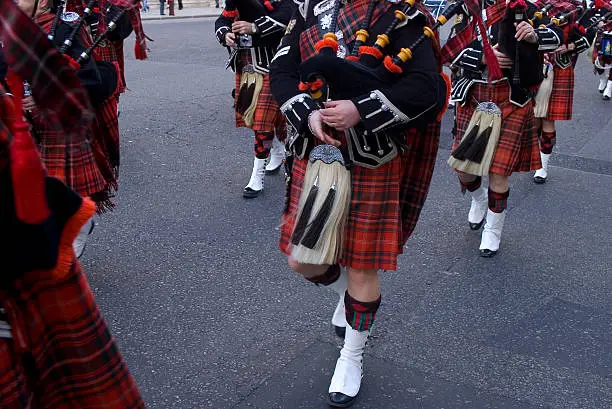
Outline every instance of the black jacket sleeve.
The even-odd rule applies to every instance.
[[[436,59],[430,38],[426,40],[413,51],[413,58],[404,65],[404,69],[399,80],[386,86],[375,90],[371,90],[357,97],[352,99],[358,109],[363,124],[368,131],[375,132],[383,131],[394,126],[413,125],[432,122],[435,118],[446,99],[446,83],[439,73]],[[392,47],[397,53],[403,47],[409,47],[423,32],[424,21],[420,19],[415,19],[394,33],[395,40]]]
[[[281,0],[274,10],[270,12],[266,15],[255,19],[254,23],[257,28],[257,35],[263,38],[274,34],[278,35],[283,33],[286,29],[288,23],[292,16],[294,9],[294,4],[292,0]]]
[[[225,45],[225,34],[231,31],[231,26],[233,22],[233,18],[225,17],[224,15],[220,15],[215,22],[215,35],[217,39],[221,45]]]
[[[309,95],[299,90],[299,66],[301,62],[301,57],[299,44],[300,34],[305,28],[305,23],[301,14],[296,11],[289,23],[287,33],[282,40],[270,66],[270,84],[272,93],[288,121],[299,133],[307,131],[308,117],[311,112],[317,109],[317,105]]]

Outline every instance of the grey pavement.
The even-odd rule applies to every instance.
[[[122,157],[120,187],[116,211],[97,219],[98,224],[82,260],[98,300],[149,408],[324,408],[327,387],[340,344],[329,323],[336,297],[291,274],[276,245],[284,191],[283,176],[268,177],[264,196],[247,202],[240,195],[250,173],[253,141],[249,131],[234,128],[230,93],[234,76],[223,69],[227,53],[214,39],[212,19],[176,21],[145,21],[145,30],[153,39],[150,61],[126,61],[129,91],[121,98]],[[559,124],[557,153],[547,185],[533,185],[530,173],[512,176],[510,206],[500,252],[494,259],[481,259],[477,252],[479,236],[467,228],[468,198],[461,195],[454,175],[445,163],[451,143],[449,114],[445,116],[438,161],[429,196],[416,231],[407,244],[397,272],[382,272],[383,302],[365,364],[364,391],[354,408],[509,409],[612,409],[612,223],[610,207],[612,200],[612,103],[601,101],[589,63],[582,57],[578,67],[574,121]]]
[[[166,4],[166,11],[164,15],[160,15],[159,3],[149,3],[150,11],[146,12],[141,12],[141,16],[142,20],[167,20],[191,18],[214,17],[219,16],[222,10],[221,8],[209,7],[186,7],[182,10],[178,10],[178,7],[175,7],[175,15],[171,17],[168,13]]]

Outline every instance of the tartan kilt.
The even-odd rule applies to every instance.
[[[16,281],[12,289],[4,293],[0,291],[0,304],[7,312],[14,339],[0,339],[0,407],[4,409],[99,409],[145,409],[135,383],[95,302],[94,297],[80,266],[73,255],[67,269],[60,278],[45,271],[30,272]]]
[[[541,165],[538,139],[535,130],[535,121],[533,109],[533,101],[529,101],[524,107],[519,107],[509,102],[510,92],[510,87],[507,80],[492,84],[475,83],[470,90],[465,104],[457,106],[455,139],[452,150],[456,149],[460,143],[466,131],[473,114],[479,102],[491,101],[497,104],[502,112],[502,122],[499,142],[490,168],[489,173],[508,176],[515,172],[525,172],[540,169]]]
[[[553,121],[556,120],[571,120],[572,116],[573,97],[574,89],[574,68],[571,66],[565,69],[561,69],[555,63],[554,68],[554,72],[553,85],[548,107],[548,112],[545,119]]]
[[[345,266],[358,269],[397,270],[397,256],[403,252],[403,247],[413,231],[427,196],[437,153],[440,129],[440,123],[431,123],[424,132],[411,129],[406,132],[406,143],[410,148],[400,153],[391,161],[375,169],[370,169],[359,166],[351,167],[352,198],[344,233],[342,254],[338,262]],[[297,217],[298,207],[308,159],[294,160],[287,208],[282,217],[281,233],[279,247],[283,253],[290,255],[291,251],[290,239]]]
[[[97,162],[101,172],[109,188],[116,191],[118,188],[118,173],[120,161],[120,137],[118,115],[118,100],[119,94],[117,93],[102,104],[98,109],[92,125],[92,130],[93,136],[92,145]]]
[[[269,75],[263,75],[263,85],[258,97],[258,100],[254,115],[254,124],[249,128],[256,132],[271,132],[283,139],[286,132],[285,119],[281,112],[279,107],[270,90]],[[251,57],[249,53],[241,53],[241,66],[251,63]],[[242,115],[237,112],[235,113],[236,121],[236,127],[247,127],[242,118]],[[235,75],[236,79],[235,98],[238,97],[240,86],[240,72]]]
[[[126,84],[124,70],[124,58],[123,41],[112,41],[105,39],[100,44],[95,50],[94,58],[98,61],[104,61],[118,64],[121,81],[122,82],[118,93],[123,93],[126,88]]]
[[[49,176],[58,178],[83,197],[92,197],[100,207],[106,207],[110,201],[110,187],[107,183],[96,159],[96,145],[93,141],[94,137],[92,127],[88,128],[88,135],[84,140],[74,141],[68,141],[64,132],[48,127],[42,122],[35,120],[34,131],[38,149],[44,166]]]

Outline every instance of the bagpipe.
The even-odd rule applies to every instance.
[[[335,0],[329,25],[321,40],[315,44],[316,54],[301,63],[299,67],[299,89],[308,93],[319,106],[328,99],[341,100],[356,98],[366,90],[387,89],[398,81],[409,65],[419,47],[428,39],[436,42],[435,31],[458,11],[464,0],[458,0],[439,15],[435,24],[431,27],[423,26],[423,33],[407,47],[403,48],[395,55],[385,55],[385,50],[391,43],[394,30],[418,10],[415,0],[404,0],[402,6],[393,11],[394,16],[390,24],[377,38],[372,46],[365,45],[370,36],[369,29],[378,0],[371,0],[356,36],[352,49],[343,56],[338,55],[340,44],[336,35],[338,15],[342,4],[341,0]],[[384,156],[389,149],[396,149],[387,136],[361,130],[362,135],[354,128],[346,131],[348,155],[333,145],[317,145],[309,153],[302,194],[299,202],[296,223],[291,238],[293,258],[298,262],[310,264],[334,264],[341,255],[343,233],[351,199],[350,166],[357,163],[347,158],[361,141],[353,138],[369,137],[376,142],[365,145],[364,150],[372,149]],[[440,74],[438,84],[432,83],[439,91],[436,106],[424,115],[423,122],[430,123],[438,119],[447,106],[448,83]],[[371,167],[360,162],[360,166]]]
[[[59,52],[76,71],[90,97],[93,106],[98,107],[114,94],[121,79],[116,67],[113,63],[101,61],[95,61],[92,56],[96,47],[116,29],[117,23],[122,16],[124,12],[120,11],[115,14],[109,23],[104,32],[98,34],[89,46],[83,40],[82,35],[86,21],[94,12],[94,5],[97,0],[88,0],[81,15],[74,12],[64,12],[65,0],[60,0],[55,3],[55,14],[47,37],[56,47]]]

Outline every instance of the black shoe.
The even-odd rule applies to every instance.
[[[346,331],[346,327],[334,326],[334,329],[337,336],[343,339],[345,338]]]
[[[477,223],[473,223],[469,222],[469,226],[472,231],[480,230],[485,222],[486,221],[486,217],[484,217],[481,222]]]
[[[339,408],[346,408],[352,406],[356,400],[356,396],[354,397],[350,397],[342,393],[338,392],[329,393],[329,398],[328,402],[329,406]]]
[[[598,90],[600,94],[603,94],[605,90],[605,87],[604,89]]]
[[[609,101],[611,98],[609,96],[605,95],[603,97],[604,102],[605,101]]]
[[[259,196],[259,194],[264,190],[254,190],[248,187],[246,187],[243,191],[243,197],[246,198],[255,198]]]
[[[546,183],[547,179],[539,176],[535,176],[533,180],[535,184],[542,184]]]
[[[484,258],[490,258],[496,255],[497,253],[497,251],[495,251],[487,249],[484,249],[480,250],[480,256]]]

